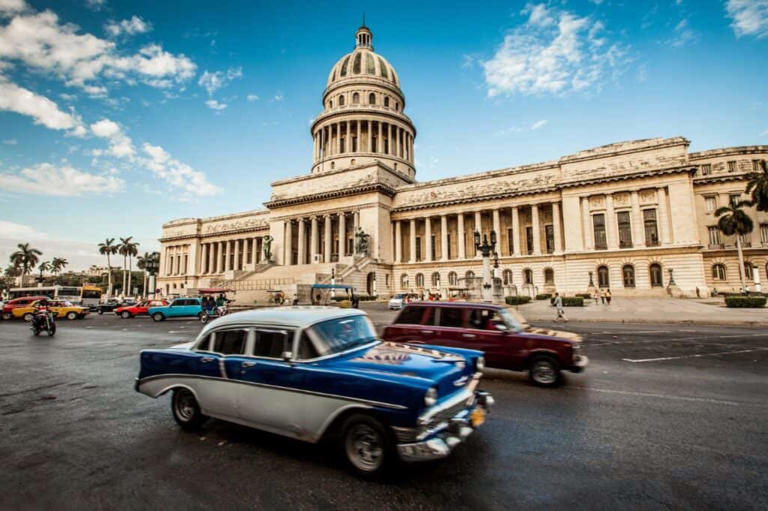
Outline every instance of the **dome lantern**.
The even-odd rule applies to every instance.
[[[359,27],[356,33],[356,49],[364,48],[368,49],[373,50],[372,41],[372,33],[368,27],[364,24],[360,27]]]

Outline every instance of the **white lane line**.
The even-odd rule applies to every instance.
[[[768,350],[768,347],[760,347],[751,349],[734,351],[717,352],[715,353],[698,354],[678,356],[643,359],[632,359],[622,358],[623,361],[634,363],[639,363],[674,360],[681,359],[725,355],[745,353]]]
[[[732,406],[751,405],[766,406],[762,403],[741,402],[712,398],[694,397],[651,393],[631,391],[624,391],[612,389],[607,389],[584,387],[575,387],[568,386],[567,389],[578,389],[603,393],[636,396],[685,401],[692,402],[703,402],[717,404],[722,404]]]

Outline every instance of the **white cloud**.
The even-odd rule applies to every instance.
[[[0,110],[4,110],[14,112],[32,117],[35,124],[39,124],[55,130],[68,130],[72,135],[83,136],[85,132],[80,119],[76,115],[60,110],[56,103],[45,97],[7,81],[3,81],[0,76]]]
[[[39,232],[29,226],[8,221],[0,220],[0,239],[23,240],[42,239],[48,236],[47,234]]]
[[[53,73],[68,85],[79,87],[94,95],[105,95],[105,87],[90,83],[102,77],[131,81],[137,78],[151,86],[166,86],[184,81],[195,75],[196,65],[183,54],[174,55],[164,50],[157,44],[146,45],[136,54],[122,55],[115,42],[100,38],[88,33],[80,33],[79,27],[71,23],[62,24],[54,12],[47,10],[42,12],[17,13],[6,25],[0,25],[0,65],[19,61],[31,68]]]
[[[61,167],[48,163],[42,163],[25,169],[17,173],[0,173],[0,188],[10,192],[55,196],[77,196],[85,194],[93,194],[114,193],[122,190],[124,186],[124,180],[111,175],[86,173],[67,165]]]
[[[191,196],[211,196],[219,193],[220,189],[208,181],[204,173],[195,170],[190,166],[172,158],[169,153],[161,147],[145,143],[142,148],[147,157],[144,163],[153,173],[173,186],[182,190]]]
[[[200,77],[197,84],[204,88],[205,88],[209,96],[213,94],[217,90],[226,85],[234,79],[242,76],[242,67],[230,68],[225,72],[222,71],[210,72],[206,70]]]
[[[548,122],[548,120],[538,120],[531,125],[530,129],[532,130],[536,130],[545,126]]]
[[[699,37],[695,31],[691,29],[687,19],[683,19],[675,26],[674,33],[675,33],[674,37],[666,42],[668,44],[677,47],[682,47],[694,42],[698,41]]]
[[[105,25],[105,30],[114,37],[120,36],[122,34],[131,35],[149,32],[152,29],[151,24],[139,17],[134,15],[129,19],[122,20],[118,22],[110,22]]]
[[[603,23],[543,4],[534,5],[530,4],[521,12],[528,15],[528,19],[508,33],[492,58],[482,63],[489,96],[520,94],[565,94],[570,92],[587,90],[594,85],[597,89],[611,71],[616,72],[624,57],[625,52],[618,44],[609,42],[602,34],[605,30]]]
[[[28,7],[24,0],[0,0],[0,14],[14,14],[26,11]]]
[[[90,125],[91,131],[95,136],[108,139],[110,143],[108,153],[118,158],[125,158],[132,160],[135,154],[135,150],[131,139],[123,133],[121,127],[116,123],[108,119],[103,119]],[[94,155],[102,155],[100,151]]]
[[[273,96],[272,101],[277,102],[283,101],[284,97],[285,96],[281,93],[278,93]]]
[[[85,0],[86,5],[90,8],[97,11],[101,9],[106,3],[106,0]]]
[[[738,37],[746,35],[751,35],[761,38],[768,37],[768,0],[728,0],[726,6],[727,16],[732,19],[731,26]]]
[[[207,100],[205,103],[209,108],[213,110],[220,111],[227,108],[228,106],[227,104],[221,103],[214,99],[210,99],[212,100]]]
[[[2,141],[3,144],[8,145],[17,145],[18,142],[17,141],[14,137],[13,139],[6,139]]]
[[[254,102],[258,100],[259,100],[259,96],[255,94],[248,94],[246,98],[248,102]]]

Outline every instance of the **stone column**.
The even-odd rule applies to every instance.
[[[324,238],[325,242],[324,251],[324,256],[323,258],[325,263],[331,263],[331,227],[332,227],[330,214],[326,214],[324,217]]]
[[[381,148],[383,143],[382,138],[382,123],[381,121],[377,121],[378,136],[377,137],[377,145],[375,149],[373,150],[377,153],[381,153]]]
[[[492,216],[493,230],[496,234],[497,240],[500,244],[501,237],[500,214],[499,208],[494,208],[492,212]],[[496,250],[500,253],[502,251]]]
[[[659,230],[660,242],[665,245],[671,243],[668,215],[666,204],[666,194],[664,188],[657,188],[658,209],[657,227]]]
[[[431,225],[431,217],[426,217],[425,220],[425,256],[424,260],[428,262],[432,262],[432,255],[431,250],[432,246],[431,239],[432,232]]]
[[[560,205],[557,201],[552,204],[553,231],[554,237],[554,252],[558,253],[562,252],[561,232],[560,209]]]
[[[206,273],[207,259],[208,256],[207,251],[207,243],[206,245],[205,243],[201,245],[201,254],[200,261],[201,263],[200,268],[200,272],[198,273],[202,274]]]
[[[517,257],[521,256],[521,237],[519,217],[519,210],[517,206],[513,206],[512,209],[512,217],[513,251],[513,255]]]
[[[483,235],[482,226],[482,211],[474,211],[474,231],[479,232],[482,240],[482,233]],[[473,243],[474,254],[476,258],[481,258],[481,253],[475,248]]]
[[[372,134],[372,121],[368,119],[367,124],[367,152],[373,152],[372,143],[373,139]]]
[[[306,264],[306,250],[305,227],[305,220],[301,217],[298,221],[298,264],[301,265]]]
[[[356,143],[356,151],[354,152],[362,152],[362,148],[361,129],[360,124],[361,126],[361,121],[357,119],[356,124],[356,134],[357,138]]]
[[[225,242],[221,241],[219,243],[218,258],[217,256],[218,262],[217,266],[218,272],[219,273],[223,273],[224,271],[224,250]]]
[[[441,217],[441,235],[440,233],[441,241],[441,261],[448,261],[448,236],[447,217],[444,213]]]
[[[464,220],[464,213],[460,212],[457,218],[458,240],[457,239],[458,255],[458,259],[466,259],[466,245],[465,241]]]
[[[618,248],[617,221],[614,208],[612,194],[606,194],[606,225],[607,245],[609,250],[614,250]]]
[[[409,247],[410,251],[409,256],[409,262],[412,263],[416,262],[416,219],[410,219],[409,232]]]
[[[640,246],[645,246],[643,222],[639,201],[638,191],[634,190],[631,194],[632,217],[631,219],[633,238],[633,246],[637,247]]]
[[[339,213],[338,219],[339,253],[339,258],[346,256],[346,239],[347,241],[346,232],[346,215],[343,211]]]
[[[283,264],[287,266],[292,265],[292,222],[289,218],[285,223],[284,255]]]
[[[402,263],[402,224],[400,220],[395,220],[395,262]]]
[[[386,154],[388,155],[392,155],[393,142],[392,137],[392,125],[388,123],[387,124],[387,145],[388,145]]]
[[[318,238],[318,221],[316,216],[312,216],[311,219],[310,245],[309,250],[310,263],[314,263],[315,255],[317,254]]]
[[[581,197],[581,210],[584,234],[584,246],[585,250],[594,250],[593,232],[594,232],[588,197],[586,196]]]
[[[231,240],[227,240],[225,243],[225,252],[224,267],[224,271],[228,271],[232,269],[230,267],[231,265],[231,258],[230,256],[232,248],[231,247]]]
[[[540,229],[538,205],[535,204],[531,206],[532,216],[533,243],[533,255],[541,255]]]
[[[336,131],[336,136],[334,148],[334,155],[340,154],[341,150],[340,146],[341,136],[341,123],[335,123]]]
[[[255,266],[261,262],[261,252],[259,249],[259,245],[258,243],[259,237],[255,237],[252,239],[253,249],[253,262],[254,268],[255,270]]]

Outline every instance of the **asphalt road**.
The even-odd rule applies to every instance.
[[[210,421],[200,434],[181,431],[172,419],[168,396],[154,400],[133,391],[140,348],[165,346],[191,339],[201,328],[198,322],[181,320],[154,323],[148,319],[121,320],[112,316],[93,316],[80,321],[61,321],[55,338],[33,338],[26,324],[0,321],[0,460],[0,509],[200,509],[205,508],[388,509],[628,508],[767,509],[768,497],[768,329],[577,323],[556,327],[584,333],[591,364],[586,373],[568,376],[564,387],[543,390],[529,384],[524,374],[489,369],[482,387],[493,392],[497,403],[487,423],[445,461],[407,466],[383,481],[367,482],[348,474],[342,462],[326,449],[218,421]],[[385,324],[392,315],[377,305],[370,310],[376,324]]]

